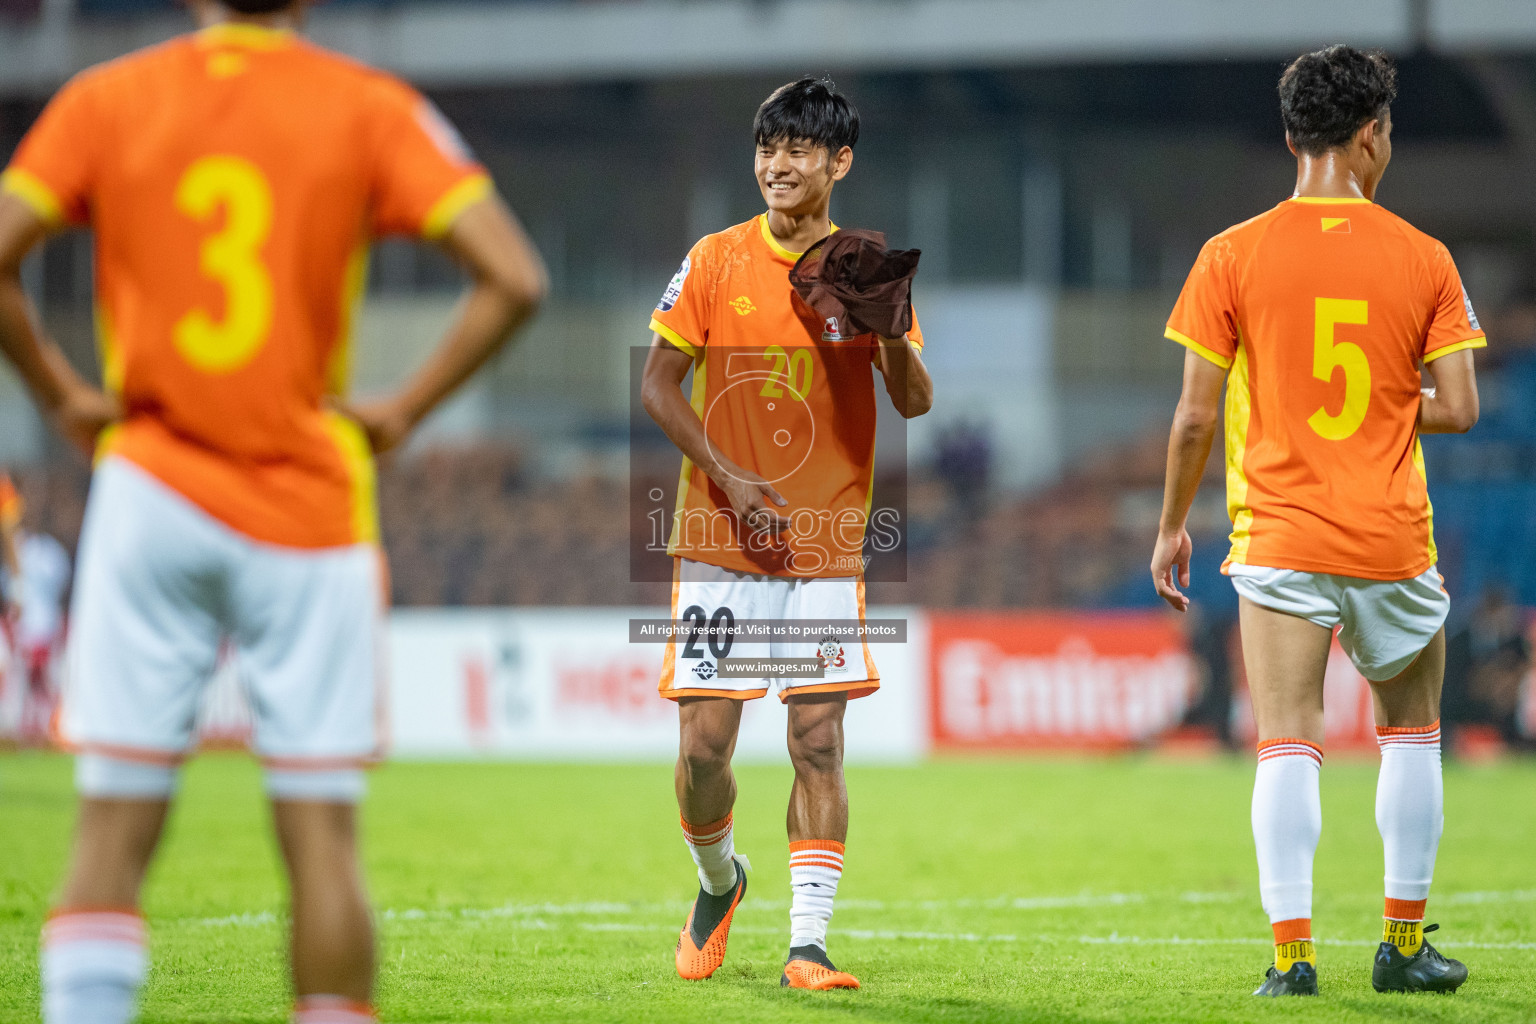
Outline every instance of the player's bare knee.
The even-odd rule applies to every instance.
[[[690,778],[711,778],[726,772],[729,767],[734,738],[733,734],[695,727],[683,729],[680,736],[679,759]]]
[[[839,773],[842,768],[843,752],[842,731],[838,722],[823,722],[801,732],[792,732],[789,741],[789,752],[792,764],[798,775],[830,775]]]

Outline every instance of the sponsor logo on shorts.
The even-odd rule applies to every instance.
[[[706,660],[699,663],[693,670],[693,674],[702,681],[709,681],[715,678],[716,674],[716,668],[714,662]]]
[[[689,258],[685,258],[676,274],[675,274],[657,307],[662,312],[670,311],[678,300],[691,267],[691,262]]]

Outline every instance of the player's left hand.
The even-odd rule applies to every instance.
[[[329,401],[332,408],[358,423],[364,429],[374,454],[382,454],[400,445],[408,436],[415,425],[414,419],[393,399],[379,399],[355,403],[347,403],[335,398]]]
[[[1181,528],[1176,534],[1160,533],[1155,547],[1151,565],[1151,571],[1156,592],[1174,609],[1181,612],[1187,611],[1190,603],[1188,596],[1180,592],[1179,587],[1187,588],[1190,583],[1190,562],[1192,555],[1192,541],[1186,529]]]

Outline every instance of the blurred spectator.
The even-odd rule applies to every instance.
[[[1448,749],[1455,750],[1456,733],[1465,726],[1478,724],[1495,726],[1504,742],[1513,746],[1525,745],[1518,717],[1522,685],[1532,664],[1525,611],[1512,602],[1503,586],[1491,586],[1484,591],[1477,606],[1463,626],[1447,637],[1445,684],[1442,700],[1442,721]]]
[[[965,523],[973,526],[984,514],[990,478],[993,453],[990,436],[983,426],[968,420],[959,420],[944,428],[937,439],[935,466],[938,477],[950,488]]]

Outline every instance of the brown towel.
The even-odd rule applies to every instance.
[[[845,228],[817,242],[802,255],[790,272],[790,281],[798,295],[822,317],[834,317],[853,328],[847,335],[874,333],[888,337],[901,337],[912,327],[911,285],[920,257],[920,249],[888,251],[883,232]]]

